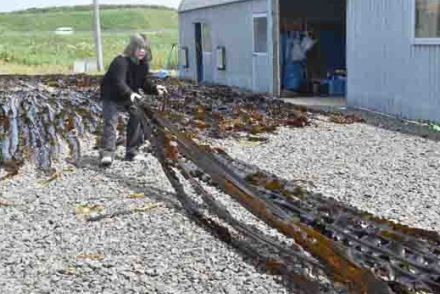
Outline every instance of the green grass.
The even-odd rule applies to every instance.
[[[60,8],[28,11],[4,14],[0,14],[0,73],[49,73],[52,67],[53,73],[66,73],[71,71],[75,60],[95,57],[92,27],[92,12],[84,7],[75,8]],[[121,7],[117,9],[112,7],[101,9],[102,34],[104,61],[106,67],[116,55],[122,52],[126,45],[130,35],[135,32],[146,33],[150,40],[153,53],[153,61],[151,65],[153,69],[164,68],[167,64],[169,52],[173,43],[177,43],[177,13],[172,9],[136,7]],[[75,31],[74,35],[64,36],[56,35],[52,32],[57,28],[66,26],[73,27]],[[175,68],[177,61],[176,54],[172,54],[171,67]]]
[[[93,40],[93,33],[91,32],[82,32],[69,36],[58,36],[52,33],[45,32],[32,34],[16,33],[11,33],[0,35],[0,60],[4,64],[0,67],[0,71],[4,71],[8,64],[13,65],[20,65],[38,68],[38,66],[48,66],[53,65],[57,69],[63,68],[65,72],[72,70],[74,61],[79,59],[92,58],[96,55]],[[151,66],[154,69],[165,67],[167,63],[172,44],[177,42],[177,30],[171,30],[153,34],[148,34],[151,44],[153,59]],[[109,33],[103,32],[102,37],[103,42],[104,60],[106,67],[116,55],[120,54],[124,49],[131,34],[130,32],[114,33]],[[172,69],[176,66],[177,58],[174,50],[170,61]]]
[[[81,7],[66,8],[39,9],[21,12],[7,13],[0,14],[0,32],[9,31],[52,31],[59,27],[72,27],[78,31],[86,31],[91,30],[93,14],[91,7],[79,6]],[[105,6],[101,11],[101,26],[103,30],[140,30],[177,29],[177,14],[175,10],[160,8],[138,7],[125,7],[118,8],[110,6]]]

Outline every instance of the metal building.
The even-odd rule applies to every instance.
[[[284,64],[286,57],[290,52],[290,47],[286,47],[292,32],[310,32],[318,42],[307,54],[307,62],[301,75],[304,79],[303,86],[308,93],[314,93],[321,86],[318,81],[327,79],[334,70],[342,70],[346,76],[343,92],[350,106],[369,109],[410,119],[440,121],[440,0],[237,0],[183,0],[179,8],[180,42],[180,77],[197,81],[228,85],[279,96],[288,89],[292,66]],[[326,87],[334,88],[332,82]]]

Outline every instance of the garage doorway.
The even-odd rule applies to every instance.
[[[282,97],[326,96],[333,97],[345,97],[346,93],[346,19],[347,5],[346,0],[310,0],[306,1],[294,0],[279,0],[279,47],[280,69],[280,88]]]

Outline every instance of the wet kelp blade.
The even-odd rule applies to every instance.
[[[98,134],[101,122],[101,107],[97,98],[91,90],[99,80],[79,77],[76,82],[73,77],[62,77],[47,77],[23,78],[29,81],[22,81],[15,77],[3,78],[0,82],[3,86],[0,97],[0,168],[7,170],[9,177],[17,174],[20,167],[24,162],[29,161],[33,162],[39,170],[51,173],[53,172],[53,163],[63,158],[59,157],[67,152],[66,146],[69,154],[68,162],[78,166],[81,158],[81,148],[80,139],[88,134]],[[56,87],[45,86],[49,83]]]
[[[397,234],[407,237],[402,244],[382,238],[381,233],[385,228],[377,221],[365,226],[366,216],[356,212],[351,208],[338,203],[334,205],[321,196],[299,189],[289,191],[285,190],[286,183],[272,175],[268,175],[260,171],[258,176],[248,172],[247,176],[236,176],[246,174],[241,170],[237,170],[237,163],[232,160],[228,162],[211,148],[197,145],[166,118],[162,113],[153,111],[144,105],[144,110],[161,129],[168,134],[164,149],[167,155],[164,157],[170,162],[176,161],[181,156],[193,162],[201,172],[209,176],[210,182],[232,196],[249,210],[267,223],[290,237],[320,260],[325,266],[329,275],[349,286],[354,292],[387,293],[390,289],[369,271],[373,270],[380,277],[389,282],[390,287],[394,289],[401,287],[409,290],[439,291],[438,270],[438,254],[433,246],[421,243],[410,246],[411,234],[405,235],[401,227]],[[419,252],[408,250],[418,245]],[[325,216],[334,214],[334,219]],[[434,237],[426,233],[431,239],[435,241]],[[255,172],[255,166],[249,169]],[[419,256],[415,259],[416,254],[423,254]],[[331,211],[326,214],[325,209]],[[397,230],[390,227],[388,229]]]
[[[191,218],[195,219],[198,223],[207,228],[212,232],[220,239],[235,247],[247,255],[262,261],[267,269],[274,273],[284,275],[302,293],[315,293],[319,292],[319,284],[309,279],[304,275],[297,273],[292,267],[291,256],[298,257],[303,261],[319,268],[319,264],[305,256],[301,256],[291,249],[287,249],[250,228],[234,219],[218,201],[203,189],[190,175],[183,165],[177,166],[184,176],[188,179],[196,192],[200,194],[212,213],[225,221],[235,229],[241,236],[240,238],[226,228],[206,215],[199,209],[197,204],[187,195],[174,170],[172,164],[169,160],[169,155],[174,156],[175,152],[169,152],[176,147],[168,145],[172,143],[162,130],[155,129],[146,130],[150,128],[150,124],[143,124],[147,134],[150,134],[150,139],[153,149],[154,154],[159,160],[165,173],[176,192],[177,197]],[[280,259],[276,259],[272,256],[267,256],[253,246],[258,243],[269,245],[278,250],[284,256]],[[244,237],[252,240],[252,244],[242,239]],[[138,117],[143,117],[143,113],[138,113]]]
[[[318,194],[310,192],[292,183],[265,172],[257,167],[231,158],[220,150],[211,151],[217,159],[240,175],[249,184],[258,190],[259,194],[266,198],[289,214],[291,219],[296,219],[336,242],[347,249],[349,257],[363,267],[372,269],[380,277],[392,282],[393,286],[400,285],[408,289],[431,291],[439,291],[440,261],[440,246],[439,233],[412,228],[373,217],[369,214]]]
[[[374,276],[371,272],[360,267],[351,261],[342,248],[326,237],[302,224],[293,222],[285,212],[268,201],[259,197],[258,193],[244,181],[236,176],[234,172],[220,162],[208,152],[193,142],[162,116],[148,107],[148,105],[144,105],[144,112],[162,129],[170,133],[177,143],[179,150],[184,157],[190,160],[204,172],[210,176],[213,182],[220,187],[256,216],[285,235],[292,238],[310,252],[324,264],[326,272],[337,281],[347,285],[354,291],[362,293],[378,293],[378,288],[383,293],[390,293],[386,284]],[[174,154],[171,158],[164,156],[161,162],[176,160]],[[173,149],[173,146],[164,145],[164,150]]]

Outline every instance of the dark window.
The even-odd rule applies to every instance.
[[[202,23],[202,44],[203,52],[212,52],[211,32],[210,26],[208,24],[204,23],[203,25]]]
[[[267,17],[265,16],[255,16],[254,19],[254,52],[257,53],[267,53],[268,45],[267,46],[268,40],[268,36],[267,31],[268,27],[267,22]]]
[[[415,38],[440,38],[440,0],[416,0],[416,9]]]

